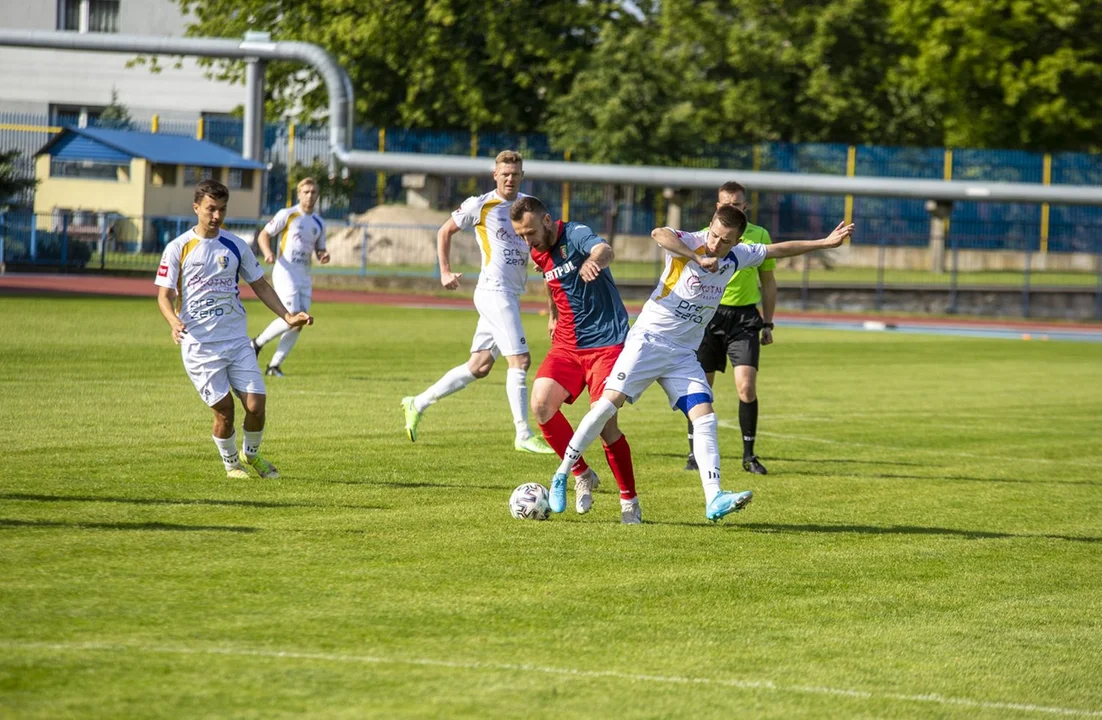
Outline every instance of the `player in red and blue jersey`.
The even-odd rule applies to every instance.
[[[529,245],[533,261],[543,273],[549,300],[551,349],[540,366],[532,391],[532,408],[545,439],[562,459],[575,430],[560,410],[562,403],[572,404],[587,386],[592,401],[601,396],[606,380],[623,347],[628,330],[628,316],[608,267],[614,257],[612,247],[585,225],[552,220],[545,206],[537,198],[526,196],[517,200],[509,212],[514,231]],[[606,457],[620,490],[622,523],[635,525],[641,521],[630,448],[614,417],[601,430]],[[587,513],[592,504],[592,492],[599,480],[581,457],[573,466],[577,513]]]

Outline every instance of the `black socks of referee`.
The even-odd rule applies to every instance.
[[[743,455],[744,459],[754,456],[754,445],[756,437],[756,431],[758,416],[758,400],[750,402],[739,401],[739,422],[743,437],[743,444],[744,450]]]
[[[693,443],[694,439],[694,430],[692,420],[688,420],[688,437],[689,455],[693,457],[694,447]]]

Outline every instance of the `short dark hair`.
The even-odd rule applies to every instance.
[[[717,209],[712,220],[718,220],[724,227],[737,230],[740,236],[744,233],[747,226],[747,219],[744,213],[736,207],[729,205],[723,205]]]
[[[202,181],[196,185],[194,199],[194,203],[198,204],[201,203],[204,196],[208,196],[215,200],[221,201],[229,199],[229,191],[227,187],[220,182],[212,179]]]
[[[543,203],[537,198],[532,196],[525,196],[515,201],[512,206],[510,212],[510,219],[513,221],[520,221],[526,213],[532,213],[541,218],[545,215],[549,214],[547,209]]]
[[[718,187],[717,195],[721,192],[733,195],[741,193],[745,196],[746,191],[745,187],[740,183],[736,181],[729,181]]]

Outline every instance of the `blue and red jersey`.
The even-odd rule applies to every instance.
[[[571,222],[565,223],[558,221],[557,226],[557,241],[547,252],[531,249],[532,259],[542,271],[559,316],[552,343],[578,349],[589,349],[618,345],[624,342],[628,329],[628,315],[609,269],[605,269],[591,282],[585,283],[579,275],[580,268],[596,245],[606,242],[587,226]]]

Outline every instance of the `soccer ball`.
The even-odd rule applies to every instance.
[[[550,512],[548,490],[538,483],[526,483],[517,487],[513,492],[509,501],[509,510],[514,518],[525,520],[546,520]]]

